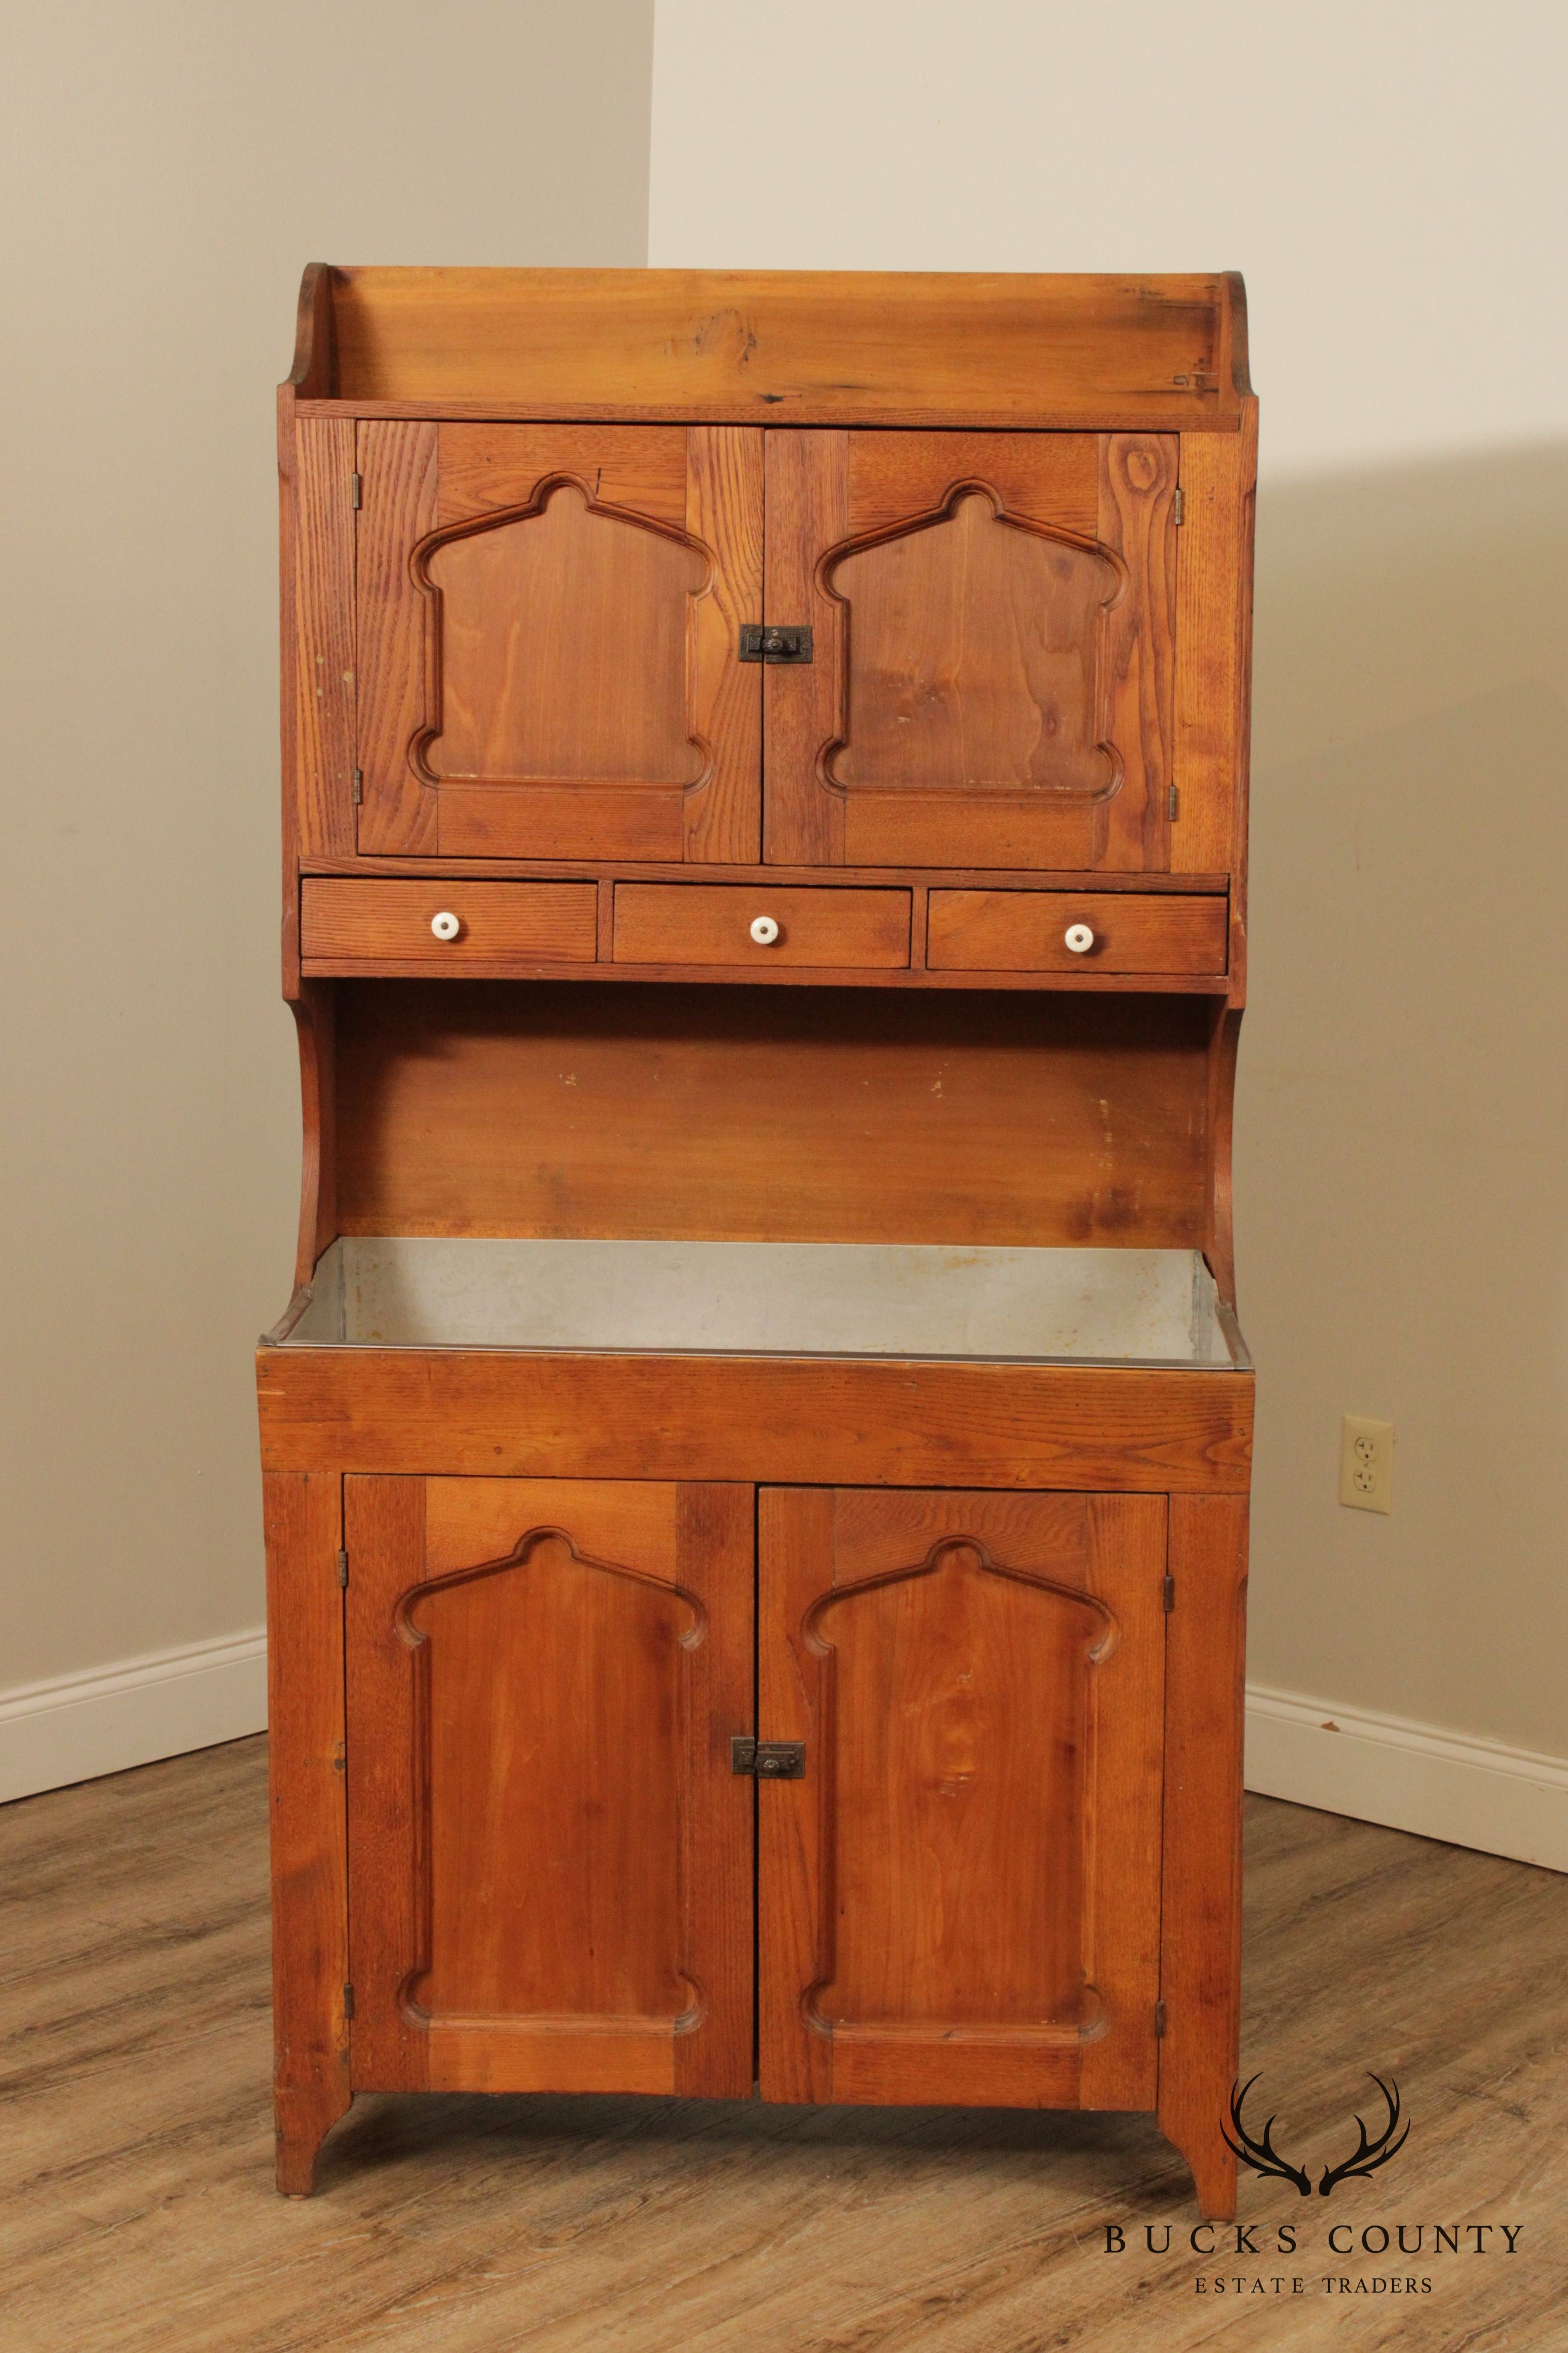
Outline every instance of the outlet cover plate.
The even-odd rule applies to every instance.
[[[1384,1514],[1391,1511],[1394,1430],[1393,1422],[1346,1414],[1342,1419],[1342,1434],[1340,1502],[1348,1507]]]

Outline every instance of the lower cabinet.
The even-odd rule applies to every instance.
[[[1157,2092],[1167,1504],[1163,1496],[761,1487],[735,1484],[348,1476],[344,1487],[350,2077],[354,2089],[611,2090],[828,2101],[1153,2107]]]

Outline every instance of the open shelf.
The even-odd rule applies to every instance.
[[[319,1261],[307,1306],[273,1336],[285,1346],[502,1349],[884,1357],[1242,1369],[1249,1360],[1199,1252],[1162,1249],[945,1247],[922,1245],[347,1236],[336,1240]]]

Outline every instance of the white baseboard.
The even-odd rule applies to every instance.
[[[1247,1695],[1245,1779],[1248,1790],[1568,1873],[1568,1761],[1391,1716],[1349,1710],[1306,1695],[1250,1684]]]
[[[222,1641],[184,1646],[118,1662],[110,1667],[0,1692],[0,1802],[20,1798],[264,1731],[267,1720],[266,1630],[258,1628]]]

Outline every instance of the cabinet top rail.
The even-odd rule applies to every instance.
[[[1235,428],[1248,393],[1245,292],[1239,274],[1136,276],[792,271],[342,267],[310,264],[301,284],[295,359],[288,382],[299,399],[398,409],[494,410],[768,423],[944,422],[1028,425],[1091,423],[1105,427]]]

